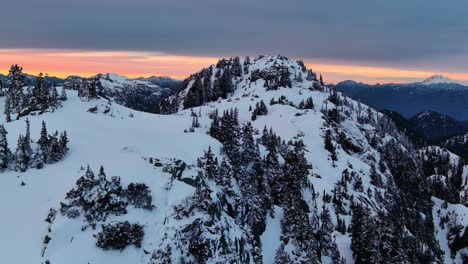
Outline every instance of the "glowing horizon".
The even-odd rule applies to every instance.
[[[71,75],[76,75],[88,77],[101,73],[117,73],[131,78],[155,76],[167,76],[177,79],[183,79],[209,65],[216,63],[219,58],[204,56],[195,56],[168,54],[157,52],[125,51],[99,51],[77,50],[29,49],[0,49],[0,73],[6,74],[12,64],[17,64],[23,67],[24,72],[35,75],[41,72],[53,76],[64,78]],[[443,74],[452,79],[468,83],[468,73],[456,72],[438,72],[427,70],[412,69],[377,66],[323,62],[316,60],[297,58],[303,60],[308,67],[323,75],[326,82],[333,83],[349,79],[369,83],[401,83],[422,80],[436,73]]]

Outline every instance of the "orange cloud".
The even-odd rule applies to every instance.
[[[105,73],[109,72],[121,74],[130,77],[147,77],[152,75],[165,76],[182,79],[199,70],[216,62],[219,58],[209,57],[176,55],[157,52],[119,51],[59,50],[43,49],[0,49],[0,72],[7,73],[11,64],[20,64],[29,74],[47,73],[52,76],[63,77],[71,75],[91,76],[97,73]],[[327,82],[337,82],[342,80],[351,79],[358,81],[374,83],[405,82],[413,80],[421,80],[430,76],[435,73],[427,70],[408,69],[384,67],[374,67],[359,65],[326,63],[318,61],[305,60],[308,67],[322,74]],[[457,80],[468,82],[468,74],[457,72],[437,72]]]
[[[181,79],[186,77],[200,69],[216,62],[218,58],[202,57],[195,57],[175,55],[152,52],[103,51],[88,51],[72,50],[62,51],[35,49],[0,49],[0,72],[8,72],[10,64],[18,64],[22,66],[25,71],[31,74],[46,73],[53,76],[64,77],[71,75],[91,76],[97,73],[105,73],[109,72],[122,74],[131,77],[149,76],[153,75],[168,76]]]

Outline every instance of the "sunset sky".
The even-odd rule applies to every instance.
[[[105,0],[97,1],[86,0],[76,1],[48,0],[41,1],[23,0],[8,3],[9,10],[21,10],[21,12],[3,12],[0,18],[0,73],[7,73],[10,64],[20,64],[26,72],[33,74],[44,72],[54,76],[65,77],[72,74],[90,76],[97,73],[114,72],[132,77],[158,75],[163,75],[181,79],[215,62],[222,57],[267,54],[279,54],[296,59],[301,59],[315,71],[323,74],[327,82],[335,82],[348,79],[372,83],[419,81],[437,73],[468,83],[468,23],[464,12],[468,7],[468,1],[452,0],[449,5],[443,1],[366,0],[352,1],[328,1],[300,0],[289,3],[280,0],[260,1],[243,0],[230,2],[210,0],[196,1]]]

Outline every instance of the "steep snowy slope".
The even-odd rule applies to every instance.
[[[158,115],[135,111],[104,99],[85,101],[74,91],[68,91],[68,100],[53,113],[30,116],[32,139],[37,140],[42,120],[46,121],[49,131],[66,129],[70,140],[68,154],[62,161],[22,173],[9,170],[2,171],[0,178],[0,210],[4,216],[1,221],[0,259],[7,263],[92,263],[234,263],[291,263],[384,261],[390,263],[408,263],[416,259],[422,262],[449,259],[441,253],[450,246],[438,237],[433,202],[427,189],[417,154],[407,140],[384,115],[322,86],[315,73],[305,69],[302,63],[289,60],[280,56],[262,56],[252,60],[243,58],[224,60],[186,79],[177,94],[161,105],[171,115]],[[91,222],[81,214],[72,217],[69,210],[61,211],[66,194],[78,185],[88,163],[96,175],[101,164],[108,177],[120,176],[122,188],[131,183],[145,183],[151,191],[153,210],[147,210],[128,205],[125,214],[109,213],[106,218]],[[144,234],[140,248],[130,245],[121,250],[102,250],[95,245],[104,225],[124,221],[143,226]],[[18,135],[24,132],[25,123],[24,118],[5,124],[10,148],[15,149]],[[265,179],[264,189],[255,191],[247,179],[255,180]],[[238,153],[233,153],[232,138],[225,138],[223,132],[239,137]],[[50,208],[57,210],[55,217],[46,223]],[[251,149],[246,148],[250,133],[255,143]],[[278,160],[277,171],[270,170],[274,157]],[[459,219],[461,225],[467,226],[468,218]],[[213,132],[219,117],[221,129]],[[461,253],[456,253],[457,262],[462,261]],[[0,96],[0,106],[4,105],[4,98]],[[250,155],[255,158],[253,162],[246,158]]]

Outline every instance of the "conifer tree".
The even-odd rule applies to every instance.
[[[206,177],[213,180],[217,178],[218,170],[218,164],[217,160],[212,152],[211,147],[210,145],[208,149],[208,150],[204,152],[204,153],[203,157],[199,159],[198,163],[199,167],[204,168],[205,173]]]
[[[59,143],[62,157],[68,150],[68,144],[69,140],[68,139],[67,132],[65,131],[60,134]]]
[[[42,124],[41,132],[40,133],[40,137],[37,143],[39,145],[40,157],[43,163],[48,163],[49,157],[50,156],[49,149],[49,139],[47,131],[47,129],[45,121],[43,121]]]
[[[48,145],[49,143],[49,158],[51,162],[56,162],[60,160],[62,156],[62,152],[58,137],[58,133],[57,131],[51,136],[49,136]]]
[[[210,128],[209,132],[210,136],[216,139],[220,140],[220,133],[221,135],[219,119],[217,111],[216,112],[213,116],[213,119]]]
[[[89,165],[88,163],[87,168],[84,176],[86,179],[90,179],[94,180],[95,178],[95,176],[92,170]]]
[[[275,260],[274,264],[280,264],[293,263],[289,255],[285,250],[285,246],[283,242],[280,247],[277,250],[275,256]]]
[[[244,164],[248,164],[253,161],[258,156],[257,149],[255,141],[253,137],[253,128],[250,122],[248,122],[244,125],[242,133],[242,157]]]
[[[30,134],[30,123],[29,119],[26,119],[26,132],[24,140],[25,142],[27,151],[29,155],[32,155],[33,150],[32,152],[31,142],[32,142]]]
[[[331,157],[333,161],[337,161],[337,158],[335,146],[333,145],[332,140],[331,131],[329,130],[327,130],[324,139],[325,149],[329,151],[331,155]]]
[[[7,99],[9,99],[9,105],[11,113],[17,113],[21,110],[21,106],[23,98],[23,93],[22,89],[24,85],[24,75],[22,71],[22,67],[16,65],[12,65],[9,71],[8,77],[9,89],[7,93]]]
[[[51,88],[51,92],[49,98],[49,105],[55,106],[59,101],[59,96],[54,82],[53,81]]]
[[[106,175],[103,167],[102,164],[99,170],[98,177],[98,179],[102,179],[100,180],[104,179],[105,181],[106,177]]]
[[[30,158],[27,152],[26,146],[25,145],[25,141],[23,135],[20,134],[18,139],[17,148],[15,154],[15,170],[18,171],[22,172],[26,171],[29,165]]]
[[[94,99],[98,97],[97,94],[97,79],[98,78],[94,77],[87,81],[87,94],[88,100],[90,99]]]
[[[5,100],[5,108],[4,113],[6,117],[6,122],[11,122],[11,105],[10,98],[8,95],[7,98]]]
[[[7,136],[7,132],[4,126],[5,125],[0,125],[0,168],[7,168],[10,160],[10,151],[8,147]]]
[[[67,96],[65,87],[63,87],[61,91],[61,95],[60,99],[63,101],[66,101],[67,100]]]

